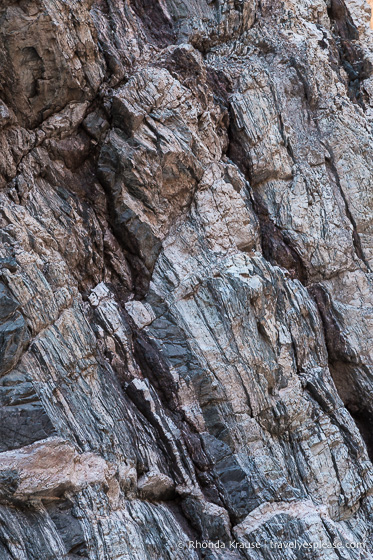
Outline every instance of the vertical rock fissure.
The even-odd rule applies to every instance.
[[[328,151],[329,157],[325,162],[326,165],[329,169],[333,177],[334,177],[335,183],[343,200],[344,205],[345,209],[345,213],[352,227],[352,232],[353,244],[357,256],[364,264],[369,272],[371,272],[371,269],[369,263],[366,258],[363,251],[359,234],[357,230],[356,222],[350,210],[347,198],[343,188],[341,184],[337,168],[336,167],[334,155],[332,150],[328,143],[324,141],[323,144]]]
[[[343,0],[331,0],[328,10],[328,14],[332,25],[333,34],[339,56],[339,62],[347,74],[348,80],[348,93],[351,100],[365,109],[364,97],[361,88],[361,82],[370,76],[372,71],[372,64],[367,58],[363,50],[356,42],[359,37],[359,33]]]
[[[362,437],[372,459],[371,338],[373,299],[369,265],[372,224],[370,110],[373,86],[369,79],[371,47],[365,33],[357,34],[361,2],[325,1],[217,0],[102,0],[17,2],[4,0],[0,8],[0,98],[0,154],[0,205],[0,269],[14,301],[0,287],[0,509],[3,559],[73,557],[112,560],[130,556],[134,560],[231,560],[321,556],[321,550],[273,550],[270,541],[325,542],[341,534],[354,543],[372,523],[371,500],[372,478]],[[195,550],[188,541],[228,543],[232,537],[243,543],[261,543],[261,550]],[[357,556],[347,548],[341,554],[330,549],[330,560]],[[373,545],[368,541],[367,560],[373,559]],[[325,167],[324,135],[329,141]]]
[[[318,309],[324,334],[324,338],[328,355],[328,362],[330,371],[338,393],[342,401],[354,420],[356,425],[367,448],[368,454],[373,463],[373,434],[372,430],[373,422],[373,412],[366,403],[368,397],[361,392],[361,389],[355,379],[354,371],[358,365],[352,351],[342,335],[340,326],[333,310],[332,302],[329,295],[325,289],[321,284],[313,284],[307,288],[314,301]]]

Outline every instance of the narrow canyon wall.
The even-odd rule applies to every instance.
[[[368,1],[360,0],[2,0],[0,16],[0,560],[241,560],[373,560],[373,136],[373,42]],[[192,543],[217,543],[221,547],[198,549]],[[297,541],[297,548],[280,548],[281,542]]]

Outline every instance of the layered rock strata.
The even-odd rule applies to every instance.
[[[373,284],[373,35],[369,28],[370,8],[366,0],[30,0],[4,0],[0,8],[0,515],[0,560],[168,560],[206,558],[210,560],[373,559],[373,433]],[[220,546],[200,548],[195,543],[216,543]]]

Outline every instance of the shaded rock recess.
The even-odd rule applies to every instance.
[[[369,2],[360,0],[2,0],[0,7],[0,560],[373,560],[373,119],[373,35]]]

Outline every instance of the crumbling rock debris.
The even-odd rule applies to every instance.
[[[373,36],[369,27],[370,5],[364,0],[84,0],[2,0],[0,16],[0,560],[184,560],[238,560],[373,559],[373,450],[372,431],[373,409],[373,142]]]

